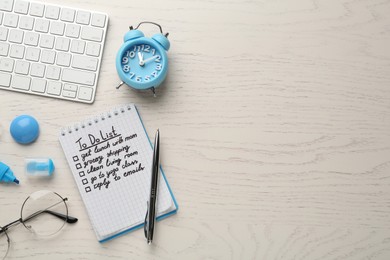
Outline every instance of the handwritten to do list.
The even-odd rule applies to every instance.
[[[74,178],[88,212],[91,222],[99,241],[103,241],[116,234],[127,230],[143,223],[146,214],[151,178],[152,148],[135,106],[131,104],[123,106],[93,118],[63,129],[60,135],[60,141],[66,156]],[[157,205],[158,213],[162,215],[177,209],[176,203],[164,176],[159,181],[159,192]]]
[[[91,184],[85,187],[85,191],[89,192],[92,190],[100,190],[103,188],[108,188],[112,182],[120,181],[122,177],[127,177],[138,172],[143,172],[145,168],[140,160],[138,151],[135,146],[130,144],[131,140],[138,137],[136,133],[133,133],[127,136],[124,136],[116,130],[113,125],[108,133],[99,130],[98,136],[89,133],[87,134],[88,138],[80,137],[75,143],[78,145],[80,156],[74,156],[73,159],[76,164],[76,168],[81,169],[80,173],[80,177],[86,177],[83,181],[83,185]],[[118,171],[121,169],[125,171]]]

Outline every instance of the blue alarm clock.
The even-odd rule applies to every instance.
[[[130,31],[127,32],[124,37],[124,42],[117,53],[116,60],[116,68],[121,81],[117,88],[124,84],[138,90],[142,90],[151,89],[155,96],[155,89],[163,82],[166,77],[168,69],[168,61],[167,52],[170,47],[170,43],[167,38],[169,33],[163,34],[161,26],[152,22],[141,22],[136,28],[130,27]],[[145,37],[144,33],[139,30],[138,29],[140,25],[147,23],[160,27],[160,33],[155,34],[151,38]]]

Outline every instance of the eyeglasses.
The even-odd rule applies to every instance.
[[[68,215],[68,207],[66,203],[67,199],[54,192],[46,190],[43,190],[32,193],[29,197],[28,196],[22,205],[21,210],[21,217],[18,219],[6,225],[0,227],[0,258],[5,259],[9,251],[10,245],[10,240],[7,232],[9,228],[17,225],[22,224],[29,230],[39,237],[47,237],[58,233],[65,225],[65,223],[76,223],[79,219]]]

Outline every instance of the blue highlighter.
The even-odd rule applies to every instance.
[[[33,142],[38,138],[39,132],[39,125],[37,121],[34,117],[27,115],[20,115],[13,120],[10,126],[10,131],[11,135],[15,141],[21,144],[28,144]]]
[[[15,177],[12,170],[5,164],[1,162],[0,163],[0,181],[3,182],[9,183],[12,182],[16,182],[14,183],[19,184],[19,180]]]

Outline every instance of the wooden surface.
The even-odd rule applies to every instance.
[[[390,2],[382,0],[336,1],[234,1],[218,0],[185,1],[171,0],[159,1],[51,0],[46,2],[108,12],[110,21],[95,104],[88,105],[4,91],[0,92],[0,122],[2,129],[0,140],[0,160],[10,165],[21,181],[21,185],[0,185],[0,223],[4,224],[17,218],[20,206],[26,196],[39,189],[51,189],[69,198],[70,213],[80,219],[76,226],[69,226],[54,239],[37,241],[22,225],[10,231],[12,246],[9,259],[132,259],[363,259],[390,260]],[[158,127],[162,134],[162,164],[180,207],[178,214],[158,223],[154,245],[147,246],[141,229],[104,244],[97,243],[84,207],[58,140],[60,128],[117,105],[130,102],[137,104],[149,135]],[[144,20],[158,21],[170,35],[171,42],[169,75],[155,100],[149,92],[141,93],[126,88],[115,89],[118,79],[114,64],[115,55],[129,26]],[[11,120],[19,114],[31,114],[39,120],[41,128],[40,138],[33,145],[21,146],[13,141],[8,130]],[[32,181],[23,176],[23,159],[29,156],[48,156],[54,160],[56,167],[55,177],[50,180]],[[145,32],[151,36],[154,27],[146,27]]]

